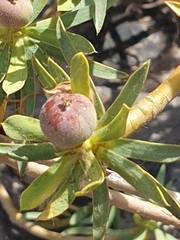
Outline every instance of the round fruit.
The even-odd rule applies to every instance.
[[[0,0],[0,26],[13,30],[18,29],[26,25],[29,21],[33,14],[33,8],[31,0]]]
[[[61,93],[63,94],[57,94],[50,97],[42,107],[39,115],[40,123],[43,132],[47,139],[54,144],[54,146],[58,148],[63,150],[72,148],[76,147],[80,145],[87,139],[91,136],[96,126],[97,121],[97,117],[95,109],[93,105],[89,99],[83,95],[77,94]]]

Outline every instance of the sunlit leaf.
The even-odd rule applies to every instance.
[[[142,196],[149,200],[150,201],[159,204],[163,206],[167,206],[168,204],[164,198],[161,192],[157,186],[156,181],[150,174],[145,171],[139,166],[133,162],[121,156],[110,150],[106,149],[100,146],[97,152],[97,158],[104,162],[106,164],[112,169],[118,173],[128,182],[140,192]]]
[[[13,42],[12,51],[11,55],[10,64],[7,71],[7,74],[2,86],[4,91],[9,95],[21,89],[24,85],[25,81],[27,77],[27,71],[26,58],[25,51],[24,42],[22,38],[17,38],[17,40],[14,36]]]
[[[96,30],[97,35],[100,31],[103,25],[105,19],[107,6],[107,0],[93,0],[93,19]]]
[[[115,171],[128,182],[136,189],[137,189],[142,196],[149,201],[162,206],[169,210],[172,214],[178,218],[180,218],[179,204],[175,201],[165,188],[154,178],[147,172],[144,170],[139,166],[133,162],[124,157],[123,157],[112,151],[104,148],[103,147],[99,147],[98,151],[96,153],[96,157],[107,165],[107,166]]]
[[[57,84],[63,82],[70,82],[70,78],[66,72],[54,61],[53,62],[52,58],[49,57],[48,60],[48,68],[51,75],[53,77]]]
[[[60,1],[59,5],[58,6],[58,11],[69,11],[73,9],[80,1],[81,0],[65,0],[67,1],[63,0],[65,1]]]
[[[127,118],[130,108],[123,104],[123,105],[120,111],[115,117],[112,121],[105,126],[101,128],[96,130],[92,136],[90,138],[93,144],[97,144],[103,142],[108,141],[119,138],[124,134],[126,126],[126,122]]]
[[[180,17],[180,1],[178,0],[164,0],[164,4],[165,2],[177,16]]]
[[[99,78],[105,79],[109,79],[111,80],[116,79],[120,79],[128,77],[128,74],[124,72],[120,71],[116,69],[105,65],[95,61],[88,59],[90,70],[90,74]]]
[[[11,55],[11,48],[9,42],[6,43],[1,45],[0,46],[0,64],[1,62],[0,67],[0,82],[5,78],[6,74],[8,68]]]
[[[67,31],[68,36],[70,39],[72,43],[77,51],[78,52],[83,52],[85,54],[91,54],[96,53],[96,51],[94,47],[87,39],[80,35],[68,32]]]
[[[98,93],[94,83],[91,77],[89,77],[91,89],[93,93],[94,100],[94,104],[96,111],[98,120],[99,119],[103,116],[104,112],[105,114],[105,109],[102,101]]]
[[[78,93],[83,95],[87,97],[88,99],[90,96],[90,91],[89,72],[89,67],[88,62],[85,56],[81,53],[77,53],[72,59],[70,65],[70,69],[71,87],[72,93]]]
[[[13,139],[20,140],[29,141],[40,142],[47,141],[40,127],[40,123],[38,119],[33,118],[21,115],[13,115],[9,117],[0,125],[2,125],[4,132],[5,130],[6,135]]]
[[[93,238],[96,240],[103,240],[106,233],[107,226],[109,215],[109,194],[107,184],[105,180],[102,184],[93,191]]]
[[[33,144],[20,144],[4,143],[0,143],[0,155],[5,155],[11,158],[21,161],[26,162],[31,161],[35,161],[33,162],[39,161],[50,160],[57,157],[55,154],[56,151],[54,147],[51,143]]]
[[[28,70],[28,75],[25,84],[21,90],[20,91],[20,95],[21,101],[19,107],[20,108],[19,113],[22,114],[33,117],[34,116],[34,112],[36,96],[35,91],[36,91],[35,86],[35,79],[34,77],[32,65],[30,61],[27,62]]]
[[[33,15],[30,20],[30,23],[34,21],[43,9],[48,2],[48,0],[44,0],[38,1],[40,0],[34,0],[32,4],[33,4],[33,11],[34,9]]]
[[[57,84],[53,77],[49,74],[49,73],[43,66],[39,60],[34,56],[32,59],[33,65],[33,67],[39,81],[43,87],[43,88],[47,89],[51,89],[55,87],[56,87]]]
[[[82,162],[83,168],[85,172],[87,175],[88,180],[88,184],[80,191],[76,192],[76,196],[82,196],[86,195],[90,192],[92,191],[101,184],[103,183],[104,179],[104,174],[99,163],[96,158],[92,152],[93,151],[88,151]]]
[[[83,171],[81,167],[80,162],[77,162],[71,174],[65,183],[59,188],[57,192],[53,197],[44,210],[39,216],[37,220],[45,220],[53,218],[59,215],[69,208],[70,204],[71,205],[75,198],[75,193],[79,188],[82,179],[83,173]]]
[[[119,94],[113,103],[108,109],[107,111],[103,116],[98,123],[98,128],[103,126],[109,123],[116,115],[120,110],[121,109],[123,104],[125,103],[128,107],[131,107],[139,94],[146,79],[149,68],[150,62],[148,61],[135,71],[130,77],[120,93]]]
[[[180,160],[180,147],[179,145],[171,144],[165,144],[150,142],[138,140],[128,139],[118,139],[120,140],[116,140],[109,142],[105,143],[106,148],[108,148],[120,155],[128,158],[132,158],[145,161],[163,163],[171,163]]]
[[[7,98],[6,94],[0,86],[0,122],[1,124],[4,119],[4,117],[7,105],[8,98]]]
[[[93,17],[93,11],[92,0],[90,4],[89,3],[87,0],[85,1],[83,0],[82,3],[82,5],[79,4],[75,9],[70,12],[66,13],[61,16],[63,22],[66,29],[75,26],[92,19]],[[117,0],[108,0],[107,3],[107,9],[111,7]]]
[[[22,194],[20,200],[20,209],[23,210],[27,210],[32,209],[40,205],[41,204],[51,196],[57,189],[59,185],[64,183],[64,181],[66,181],[70,175],[72,170],[73,169],[77,159],[77,156],[74,155],[70,156],[63,157],[46,171],[32,182],[25,190]]]
[[[68,35],[60,18],[59,18],[57,22],[56,32],[58,41],[59,41],[59,47],[65,59],[67,64],[69,65],[72,58],[77,52],[77,51],[71,40]]]

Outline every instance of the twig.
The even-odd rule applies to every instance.
[[[113,205],[121,209],[132,212],[133,213],[137,213],[143,217],[168,224],[170,224],[180,228],[180,220],[173,216],[169,211],[162,207],[160,207],[151,203],[132,196],[111,190],[110,191],[110,199],[111,205]],[[138,195],[137,191],[136,190],[132,188],[132,186],[125,182],[125,180],[121,178],[118,174],[114,173],[113,173],[116,180],[111,178],[112,174],[110,178],[111,171],[108,170],[107,177],[108,184],[116,189],[127,192],[128,193]],[[45,171],[46,171],[48,167],[44,165],[32,162],[29,162],[26,170],[26,174],[31,176],[35,178],[37,177]],[[13,160],[9,160],[8,158],[4,157],[0,157],[0,162],[3,162],[12,167],[16,169],[17,169],[17,166]],[[180,199],[180,194],[179,193],[170,191],[175,199]],[[82,183],[85,185],[86,183],[87,182]]]
[[[35,224],[26,220],[23,216],[13,205],[9,195],[6,190],[2,183],[0,183],[0,202],[1,202],[3,207],[8,214],[12,222],[21,228],[25,229],[25,230],[34,235],[40,237],[44,239],[53,240],[58,240],[62,239],[61,235],[58,233],[51,231],[50,231]]]

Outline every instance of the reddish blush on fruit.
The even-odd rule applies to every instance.
[[[54,146],[62,150],[69,149],[76,147],[80,145],[87,139],[91,136],[96,126],[97,122],[97,117],[95,109],[93,105],[89,99],[83,95],[77,94],[61,93],[63,94],[58,94],[54,95],[48,99],[42,107],[39,115],[40,123],[43,132],[47,139],[54,144]]]
[[[27,24],[31,18],[33,14],[33,8],[31,0],[0,0],[0,26],[4,27],[5,28],[15,30],[15,29],[19,29]]]

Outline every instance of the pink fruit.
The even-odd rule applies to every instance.
[[[18,29],[26,25],[29,21],[33,14],[33,8],[31,0],[0,0],[0,26],[10,29],[15,30],[13,29]]]
[[[80,145],[87,139],[91,136],[96,126],[97,121],[97,117],[95,109],[93,105],[89,99],[83,95],[77,94],[61,93],[63,94],[58,94],[54,95],[48,99],[42,107],[39,115],[40,123],[43,132],[47,139],[55,145],[55,147],[59,148],[63,150],[72,148],[76,147]]]

